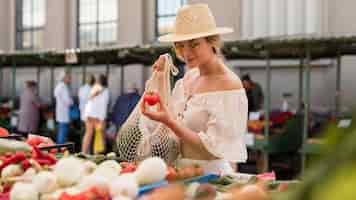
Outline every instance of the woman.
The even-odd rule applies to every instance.
[[[41,105],[40,102],[37,92],[37,83],[34,81],[27,81],[26,84],[25,88],[20,98],[20,105],[19,118],[18,131],[23,134],[27,136],[28,133],[37,133],[38,129],[39,121],[39,110]]]
[[[91,89],[95,82],[95,78],[94,75],[90,74],[87,77],[85,85],[81,86],[78,93],[79,105],[80,113],[80,117],[83,123],[85,123],[85,117],[84,113],[86,105],[88,101]]]
[[[107,116],[107,112],[109,101],[109,91],[107,88],[107,79],[105,75],[100,75],[92,89],[85,109],[86,127],[86,131],[83,139],[82,148],[82,153],[89,153],[89,148],[91,140],[93,136],[94,130],[99,131],[104,138],[103,132],[105,125],[105,120]],[[99,151],[94,153],[100,153]],[[104,139],[103,137],[103,141],[105,141]],[[105,142],[103,145],[105,146]]]
[[[181,159],[177,159],[180,166],[198,164],[202,165],[206,173],[229,173],[233,172],[232,168],[229,162],[245,162],[247,158],[247,153],[244,141],[244,134],[246,130],[248,104],[246,95],[240,80],[223,62],[220,55],[221,41],[220,34],[232,32],[232,29],[216,27],[214,18],[208,6],[203,4],[187,5],[180,9],[177,14],[175,25],[175,33],[170,34],[160,37],[159,40],[165,42],[174,42],[174,46],[177,56],[185,62],[189,69],[183,78],[177,82],[173,91],[173,98],[174,109],[169,109],[161,103],[157,112],[147,109],[148,106],[142,101],[141,105],[142,113],[151,119],[163,123],[171,129],[181,140]],[[153,70],[162,72],[165,57],[161,56],[153,65]],[[169,110],[173,110],[172,114]]]

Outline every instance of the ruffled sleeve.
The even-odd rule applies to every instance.
[[[244,89],[234,91],[230,91],[226,94],[222,95],[213,95],[207,98],[206,104],[208,112],[208,120],[206,130],[198,133],[201,140],[207,150],[216,157],[230,161],[237,162],[245,162],[247,159],[247,152],[244,140],[244,135],[246,131],[248,111],[248,102]]]

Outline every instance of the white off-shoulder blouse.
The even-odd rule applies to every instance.
[[[204,146],[212,155],[216,156],[219,160],[208,161],[196,160],[190,160],[194,163],[203,164],[207,172],[224,173],[228,173],[230,170],[228,165],[229,161],[236,162],[245,162],[247,159],[247,152],[244,140],[244,135],[246,131],[248,111],[248,101],[244,89],[228,90],[216,91],[194,94],[189,96],[185,92],[182,78],[176,84],[172,94],[173,110],[180,121],[189,128],[198,134]],[[189,159],[184,158],[189,157],[199,154],[195,149],[190,147],[182,142],[182,163],[189,163]],[[199,73],[199,71],[194,69],[187,73]]]

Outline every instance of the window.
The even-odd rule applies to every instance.
[[[22,49],[26,50],[43,48],[44,35],[45,15],[45,10],[46,4],[45,0],[16,0],[16,49]]]
[[[185,4],[186,4],[186,0],[168,0],[170,1],[164,0],[156,0],[156,36],[159,36],[173,31],[176,13],[179,8]]]
[[[328,3],[321,0],[242,0],[242,38],[250,38],[272,36],[279,36],[303,34],[320,34],[324,31],[323,22],[325,15],[322,9]]]
[[[79,9],[78,22],[78,47],[84,47],[103,46],[113,44],[117,41],[117,31],[118,9],[117,0],[78,0]]]

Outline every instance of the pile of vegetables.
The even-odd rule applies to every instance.
[[[0,138],[0,155],[2,155],[6,153],[13,153],[17,151],[28,152],[29,152],[32,150],[31,146],[25,143],[20,141],[4,139]]]
[[[192,182],[189,184],[184,184],[181,182],[177,182],[155,190],[143,196],[140,200],[149,200],[162,199],[179,200],[183,199],[192,200],[268,200],[272,199],[274,193],[284,192],[289,188],[294,188],[297,182],[283,182],[281,183],[275,180],[275,176],[273,172],[271,173],[266,173],[259,175],[238,174],[222,176],[217,179],[213,179],[208,182]]]
[[[274,173],[268,173],[256,176],[245,176],[241,175],[231,176],[223,176],[208,183],[198,183],[194,182],[188,185],[184,185],[181,181],[191,177],[202,175],[202,168],[198,166],[192,166],[181,168],[175,168],[167,166],[163,159],[157,157],[149,158],[137,164],[125,162],[118,162],[115,160],[106,160],[98,164],[92,161],[84,159],[71,155],[66,156],[55,162],[48,163],[40,165],[41,159],[45,159],[52,154],[41,152],[35,147],[30,154],[19,152],[9,155],[4,156],[10,164],[3,168],[2,173],[2,185],[3,193],[0,195],[8,195],[8,198],[15,200],[91,200],[99,199],[106,200],[125,199],[123,200],[144,199],[166,199],[164,195],[169,195],[176,194],[170,199],[235,199],[235,195],[242,199],[249,197],[253,200],[265,200],[270,199],[271,188],[270,184],[276,179]],[[171,184],[166,187],[154,190],[139,198],[138,197],[140,187],[146,185],[163,181],[168,180]],[[29,165],[25,167],[21,164],[26,160],[29,160]],[[280,188],[273,186],[273,190]]]
[[[2,192],[0,196],[4,197],[9,196],[10,192],[15,193],[22,188],[26,188],[23,190],[30,190],[29,195],[34,194],[38,194],[32,192],[32,186],[28,186],[27,184],[20,184],[14,187],[16,182],[22,183],[22,181],[29,181],[33,179],[34,183],[34,188],[39,183],[35,177],[35,174],[51,166],[56,164],[57,160],[52,154],[41,152],[38,148],[34,147],[32,151],[28,152],[20,151],[14,152],[8,152],[0,156],[0,164],[1,180],[0,191]],[[42,186],[45,186],[46,190],[51,188],[49,184],[46,183]],[[19,198],[22,199],[28,199],[26,198]],[[39,190],[41,191],[45,189]]]
[[[283,184],[284,188],[279,185],[271,184],[275,179],[274,172],[255,176],[224,176],[209,183],[198,183],[194,182],[188,185],[182,181],[194,177],[200,176],[204,174],[202,167],[198,166],[175,167],[167,165],[161,158],[155,157],[146,159],[139,163],[120,162],[114,153],[104,155],[66,154],[61,159],[57,160],[53,153],[41,152],[37,145],[47,142],[39,137],[32,137],[27,143],[23,142],[5,140],[0,142],[0,172],[1,176],[0,187],[0,199],[25,200],[93,200],[99,199],[106,200],[166,199],[171,195],[170,199],[235,199],[235,195],[242,199],[248,197],[253,200],[268,200],[271,196],[271,191],[281,191],[286,189],[287,185]],[[140,187],[158,182],[171,183],[166,187],[158,189],[138,198]]]
[[[2,193],[0,197],[7,195],[10,199],[17,200],[52,200],[56,199],[63,200],[67,200],[124,199],[137,199],[140,186],[160,181],[165,180],[168,168],[165,162],[160,158],[155,157],[146,159],[138,165],[131,163],[120,163],[115,160],[106,160],[99,164],[72,156],[63,157],[58,161],[54,159],[50,153],[40,152],[36,146],[31,153],[18,152],[4,155],[4,161],[1,165],[2,185]],[[45,158],[48,161],[44,162]],[[28,161],[26,165],[24,163]]]
[[[46,147],[50,147],[56,145],[50,138],[38,135],[29,134],[25,142],[29,145],[33,147],[39,147],[37,148]],[[58,153],[58,149],[54,148],[49,150],[50,153]],[[63,148],[62,147],[61,152],[64,152],[65,150],[65,148]]]

